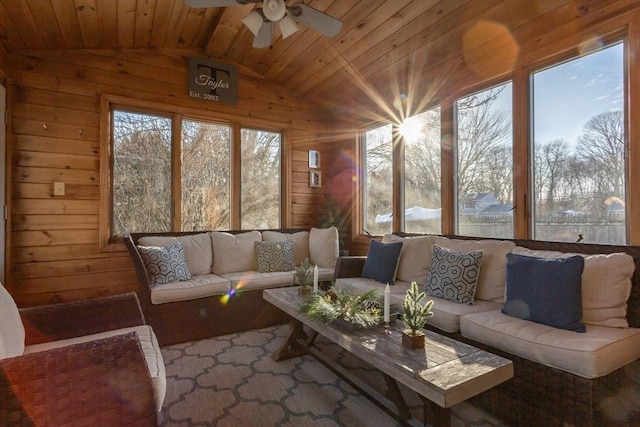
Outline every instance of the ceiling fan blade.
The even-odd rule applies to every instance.
[[[260,2],[262,0],[185,0],[185,4],[190,7],[195,8],[220,7],[226,7]]]
[[[332,37],[338,34],[341,30],[343,25],[342,21],[313,8],[302,3],[292,5],[289,9],[291,15],[294,20],[305,26],[313,29],[329,37]]]
[[[258,33],[254,38],[252,46],[255,48],[263,48],[271,46],[272,43],[275,24],[275,22],[270,21],[266,20],[263,24]]]

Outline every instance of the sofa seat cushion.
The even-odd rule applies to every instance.
[[[159,304],[177,301],[182,301],[229,293],[230,287],[230,281],[214,274],[202,274],[204,275],[193,276],[191,280],[185,281],[176,281],[157,286],[151,289],[151,300],[152,304]]]
[[[327,267],[322,267],[318,266],[318,275],[319,281],[329,281],[333,280],[335,271],[335,268]]]
[[[461,304],[448,300],[431,296],[427,296],[427,300],[433,300],[432,312],[435,314],[427,319],[428,324],[448,333],[456,333],[460,331],[461,317],[468,314],[498,310],[503,306],[495,302],[476,299],[474,305]]]
[[[152,329],[148,324],[134,327],[125,328],[63,340],[49,342],[27,346],[25,348],[25,354],[34,353],[68,346],[135,332],[137,334],[150,376],[156,405],[156,410],[160,411],[166,395],[166,372],[162,354],[155,335]]]
[[[376,279],[356,277],[358,278],[341,278],[337,279],[335,286],[345,290],[347,289],[351,290],[354,294],[358,295],[371,289],[378,289],[382,297],[386,284],[379,283]],[[408,282],[397,281],[393,286],[390,286],[390,300],[392,305],[396,305],[398,310],[402,311],[402,304],[407,291],[410,285]]]
[[[221,274],[220,276],[230,282],[231,289],[238,290],[244,290],[265,289],[278,287],[289,286],[293,284],[295,271],[283,272],[260,273],[256,271],[246,271],[241,272]]]
[[[585,333],[578,333],[512,317],[497,311],[464,315],[461,319],[461,332],[463,336],[541,364],[555,368],[589,379],[601,377],[637,359],[640,352],[640,328],[630,328],[626,329],[587,325]]]

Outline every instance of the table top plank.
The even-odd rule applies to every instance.
[[[263,290],[264,299],[366,362],[444,408],[450,407],[498,384],[513,376],[513,364],[509,360],[428,330],[424,331],[426,336],[424,349],[411,350],[402,345],[401,331],[403,326],[401,321],[392,322],[390,329],[392,334],[383,334],[383,327],[364,329],[344,329],[331,324],[327,325],[311,319],[301,312],[303,297],[299,296],[296,287]]]

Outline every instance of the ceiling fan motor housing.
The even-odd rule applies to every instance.
[[[280,20],[285,16],[286,10],[286,6],[283,0],[264,0],[263,3],[262,9],[265,17],[271,21],[276,22]]]

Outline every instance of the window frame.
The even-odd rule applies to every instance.
[[[515,239],[531,239],[533,235],[532,191],[533,175],[531,160],[533,147],[532,134],[531,84],[530,77],[532,73],[578,57],[580,53],[580,43],[585,41],[581,38],[567,38],[542,51],[530,52],[520,59],[520,63],[512,70],[461,87],[454,92],[436,94],[430,104],[415,115],[439,105],[441,114],[441,204],[442,212],[441,235],[454,235],[457,229],[457,189],[454,150],[455,139],[454,135],[457,129],[455,106],[456,100],[470,93],[480,92],[508,81],[512,81],[512,102],[513,172],[513,231]],[[624,42],[624,80],[623,84],[625,117],[624,132],[627,148],[625,165],[626,211],[626,245],[640,245],[640,222],[631,220],[640,216],[640,200],[629,196],[640,191],[640,167],[632,167],[640,164],[640,108],[630,108],[630,100],[640,99],[640,54],[634,57],[632,53],[640,50],[640,13],[621,25],[620,22],[606,23],[600,30],[600,39],[603,48],[619,42]],[[359,213],[355,219],[359,221],[354,236],[355,245],[366,244],[372,236],[366,236],[362,230],[364,223],[364,195],[365,187],[361,179],[353,206]],[[363,134],[368,130],[390,122],[395,124],[394,117],[387,121],[381,120],[361,126],[356,139],[356,158],[363,159],[364,151]],[[394,183],[394,200],[401,199],[404,183]],[[394,178],[403,176],[403,167],[394,160]],[[403,206],[394,202],[393,207],[394,218],[402,211]],[[405,230],[400,223],[394,221],[393,232]]]
[[[280,162],[281,174],[280,181],[281,205],[279,223],[283,224],[291,215],[291,210],[287,202],[289,199],[288,190],[291,186],[289,170],[291,162],[290,129],[290,122],[240,117],[232,114],[214,111],[205,111],[166,104],[107,94],[103,94],[100,99],[100,208],[99,231],[100,251],[122,251],[122,236],[112,236],[113,195],[112,190],[112,113],[113,109],[143,114],[147,113],[172,118],[172,212],[171,231],[176,232],[181,230],[181,189],[180,180],[182,118],[210,123],[231,126],[230,213],[231,219],[230,230],[240,230],[240,132],[242,128],[248,128],[280,133]]]

